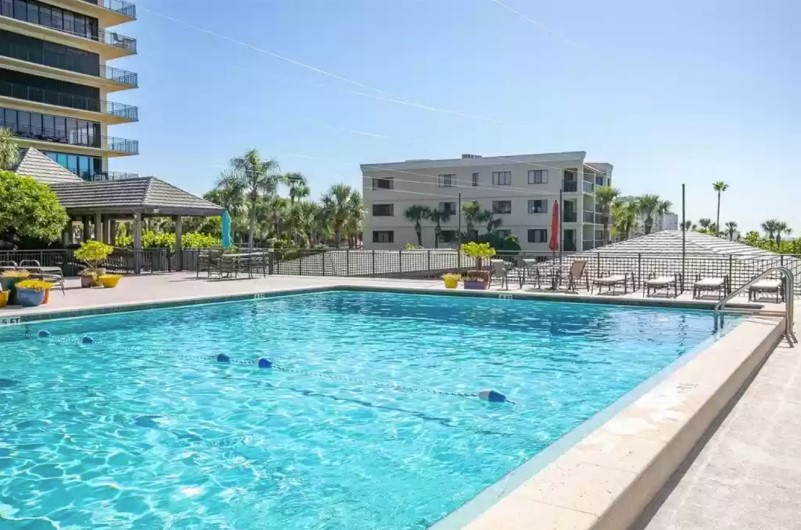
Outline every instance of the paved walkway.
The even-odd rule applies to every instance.
[[[647,526],[647,530],[782,530],[801,529],[801,345],[791,348],[783,341],[769,358],[750,386],[705,446]],[[796,324],[796,333],[801,332],[801,325]]]

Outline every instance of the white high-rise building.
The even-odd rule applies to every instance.
[[[364,198],[368,210],[364,230],[365,247],[377,249],[399,249],[410,243],[418,244],[414,223],[404,213],[415,204],[450,213],[449,218],[441,223],[440,247],[457,246],[460,216],[462,232],[466,232],[468,220],[458,211],[459,195],[463,205],[477,201],[482,211],[492,212],[492,219],[501,221],[495,230],[501,235],[516,234],[523,250],[548,252],[553,205],[562,192],[563,250],[568,252],[601,246],[603,235],[600,213],[595,200],[595,186],[611,185],[612,164],[585,162],[586,153],[582,151],[485,157],[465,154],[461,158],[438,160],[410,160],[403,162],[362,164]],[[422,246],[429,248],[435,247],[435,223],[427,219],[422,221]],[[480,234],[486,232],[487,220],[473,225]]]

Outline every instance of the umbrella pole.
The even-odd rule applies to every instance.
[[[564,243],[564,236],[562,219],[560,218],[557,220],[559,229],[559,265],[562,266],[562,255]],[[563,216],[563,197],[562,195],[563,191],[560,187],[559,196],[559,216]]]

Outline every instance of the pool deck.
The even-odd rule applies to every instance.
[[[649,530],[706,530],[801,529],[799,502],[801,498],[801,376],[801,357],[798,347],[791,349],[783,341],[771,355],[752,382],[650,521],[637,526]],[[801,331],[801,326],[796,325],[796,335]]]
[[[801,460],[796,455],[801,448],[801,426],[797,420],[801,411],[801,359],[782,343],[693,464],[668,497],[672,479],[693,454],[693,448],[705,440],[733,397],[737,396],[779,340],[782,320],[772,313],[747,317],[724,337],[685,362],[587,431],[517,482],[504,479],[434,527],[497,530],[549,529],[556,530],[622,530],[634,524],[649,530],[719,528],[801,528],[794,502],[801,490]],[[409,290],[424,293],[445,291],[440,280],[402,280],[359,278],[272,276],[254,279],[224,280],[197,279],[191,272],[124,277],[116,289],[80,289],[78,279],[68,279],[66,295],[52,291],[49,304],[35,308],[0,308],[0,325],[14,325],[15,317],[45,318],[63,316],[65,312],[132,309],[162,303],[189,303],[214,298],[342,287]],[[641,292],[602,297],[492,289],[486,296],[536,297],[580,301],[665,304],[665,299],[643,299]],[[698,304],[686,293],[668,304],[709,307],[709,300]],[[783,309],[783,304],[762,303],[763,309],[772,312]],[[766,525],[745,524],[751,520],[778,522]],[[667,495],[667,501],[657,511],[654,507]],[[642,522],[655,512],[651,522]]]

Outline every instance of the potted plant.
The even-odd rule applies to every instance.
[[[458,283],[461,279],[461,276],[459,274],[447,273],[441,276],[443,280],[446,288],[453,289],[458,287]]]
[[[463,282],[464,289],[475,289],[482,290],[488,288],[490,279],[490,272],[482,269],[482,260],[492,258],[496,253],[495,249],[491,247],[489,243],[484,243],[470,242],[461,245],[461,252],[467,256],[475,259],[475,269],[467,272],[467,277]]]
[[[17,296],[19,304],[26,307],[35,307],[41,305],[44,301],[47,292],[54,285],[49,282],[38,280],[23,280],[16,284]]]
[[[104,274],[97,277],[98,282],[103,285],[104,288],[115,288],[122,276],[123,275],[115,274]]]
[[[106,260],[113,251],[113,247],[99,241],[92,240],[81,243],[80,248],[75,251],[74,255],[76,259],[86,262],[89,266],[80,273],[82,287],[90,287],[96,284],[99,276],[105,274],[105,269],[100,267],[101,263]]]
[[[10,291],[4,290],[3,290],[1,284],[0,287],[0,307],[4,307],[8,304],[9,300]]]
[[[16,289],[16,285],[20,282],[27,279],[31,274],[25,270],[6,270],[0,276],[0,285],[4,291],[9,291],[8,299],[8,303],[12,305],[17,304]]]

